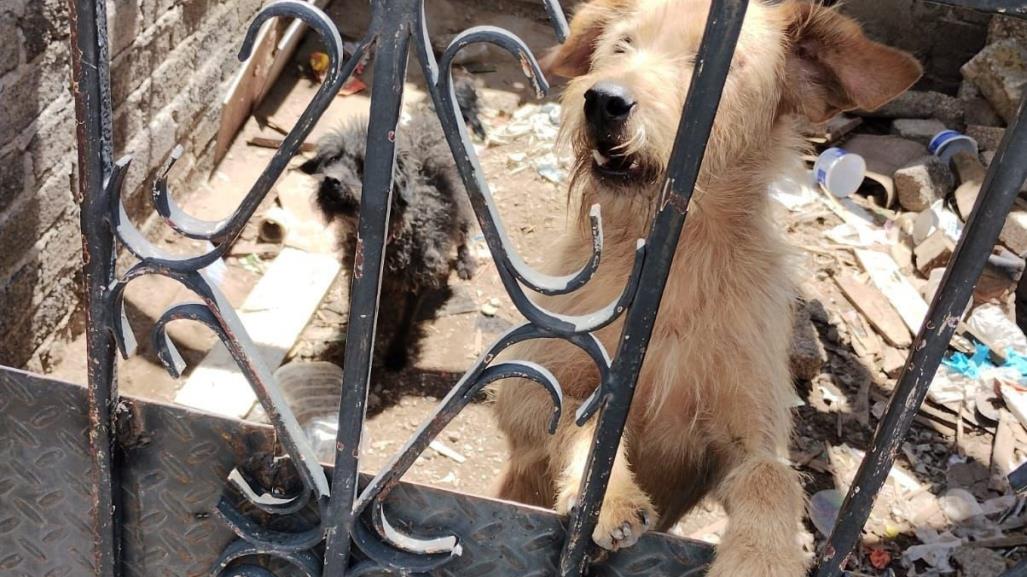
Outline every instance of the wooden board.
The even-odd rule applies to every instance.
[[[218,164],[227,152],[234,138],[248,118],[267,94],[298,47],[307,28],[303,22],[277,18],[266,22],[258,33],[251,56],[243,65],[231,82],[229,90],[222,102],[221,120],[216,140],[214,162]],[[312,0],[315,6],[323,8],[330,0]]]
[[[910,332],[914,335],[918,333],[928,310],[928,304],[901,272],[898,266],[890,255],[875,251],[863,249],[855,249],[857,258],[870,277],[872,282],[883,294],[895,309]]]
[[[341,269],[338,258],[331,255],[309,253],[285,247],[271,265],[238,311],[245,329],[257,346],[259,359],[273,372],[281,363],[320,304]],[[241,373],[225,347],[219,342],[194,370],[176,396],[176,403],[227,417],[242,418],[249,413],[257,400],[248,382]]]
[[[876,287],[863,283],[847,272],[840,276],[833,277],[836,283],[849,300],[866,318],[882,337],[891,345],[904,348],[909,347],[912,343],[912,335],[899,314],[884,295]]]

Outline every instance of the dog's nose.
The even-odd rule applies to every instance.
[[[624,123],[633,109],[636,105],[636,101],[628,88],[617,83],[604,81],[595,84],[585,93],[585,109],[586,117],[591,125],[595,128],[615,128]]]

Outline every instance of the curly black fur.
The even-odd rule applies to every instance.
[[[448,282],[451,271],[456,270],[461,278],[470,279],[477,265],[467,245],[474,221],[474,216],[438,119],[429,110],[414,115],[408,125],[399,127],[388,242],[385,258],[377,328],[376,361],[393,370],[403,369],[418,355],[425,326],[449,297]],[[352,275],[356,245],[356,226],[360,205],[366,148],[367,120],[359,120],[329,134],[319,142],[316,157],[302,165],[301,170],[318,178],[317,203],[328,220],[342,223],[341,243],[344,265]]]

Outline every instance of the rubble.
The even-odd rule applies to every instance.
[[[992,125],[986,125],[968,124],[965,133],[970,137],[977,141],[982,150],[997,150],[1005,132],[1004,128]]]
[[[1021,41],[1027,41],[1027,21],[1020,18],[1000,15],[994,15],[991,20],[988,31],[988,44],[1005,39],[1017,39]]]
[[[952,558],[960,569],[962,577],[999,577],[1007,568],[1006,559],[998,553],[989,549],[969,546],[964,546],[956,549],[952,554]]]
[[[935,135],[947,128],[945,124],[940,121],[933,118],[922,119],[918,118],[911,119],[897,119],[892,122],[891,133],[906,139],[918,142],[926,146]]]
[[[1004,245],[1017,254],[1024,254],[1027,250],[1027,203],[1020,199],[1017,199],[1012,210],[1006,220],[1000,234],[1000,240]]]
[[[820,341],[816,328],[811,319],[811,315],[808,305],[804,304],[796,308],[793,323],[793,336],[790,354],[790,365],[793,378],[801,380],[811,380],[820,374],[823,365],[827,358],[826,353]]]
[[[895,136],[884,135],[856,134],[842,145],[848,152],[860,155],[865,159],[868,171],[890,176],[899,168],[918,158],[924,157],[928,153],[925,145]]]
[[[964,120],[964,104],[960,99],[938,92],[909,90],[882,107],[872,112],[859,112],[860,115],[881,118],[933,118],[939,120],[947,126],[952,127],[961,127]]]
[[[963,66],[961,71],[965,78],[972,80],[1006,122],[1012,122],[1024,92],[1024,86],[1027,82],[1027,44],[1016,38],[1007,38],[989,45]]]
[[[954,186],[954,178],[950,169],[942,160],[932,155],[922,157],[900,168],[894,172],[893,178],[899,203],[905,209],[911,211],[921,211],[927,209],[931,204],[940,199],[944,199],[952,190]]]
[[[946,266],[955,248],[955,243],[943,230],[937,230],[914,249],[916,269],[926,277],[933,269]]]

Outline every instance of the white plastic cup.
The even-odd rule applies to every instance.
[[[967,152],[977,157],[979,153],[978,143],[972,138],[954,130],[945,130],[936,134],[931,140],[928,146],[928,151],[942,160],[946,163],[949,163],[954,155],[959,152]]]
[[[827,149],[820,154],[815,162],[813,173],[816,180],[823,189],[839,198],[848,197],[856,191],[864,180],[866,172],[866,162],[860,155],[848,152],[841,148],[833,147]]]

